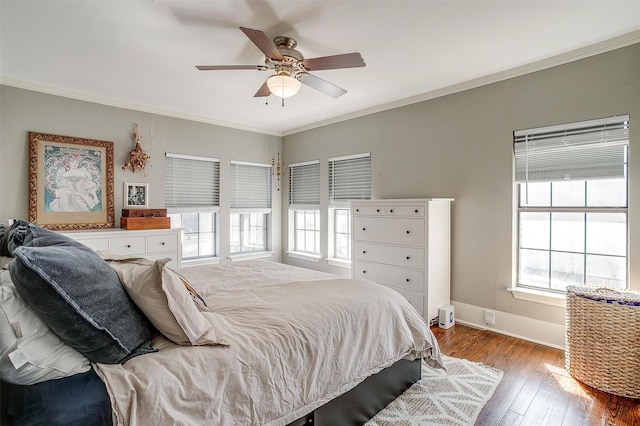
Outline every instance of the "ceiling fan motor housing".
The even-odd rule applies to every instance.
[[[301,62],[304,58],[302,54],[294,48],[297,46],[297,41],[292,38],[284,36],[279,36],[273,39],[273,43],[281,54],[286,57],[287,56],[291,57]]]

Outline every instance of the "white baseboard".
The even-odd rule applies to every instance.
[[[565,325],[548,322],[494,310],[495,314],[495,325],[487,325],[484,321],[484,312],[486,308],[453,301],[451,303],[455,309],[455,320],[459,323],[481,329],[488,330],[551,347],[558,349],[564,350],[565,346]]]

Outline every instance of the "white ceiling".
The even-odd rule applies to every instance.
[[[327,123],[429,98],[521,74],[640,41],[640,0],[573,1],[400,1],[363,0],[285,1],[217,0],[213,1],[107,0],[2,0],[0,11],[0,83],[107,104],[283,136]],[[365,68],[317,71],[313,74],[349,91],[337,100],[305,86],[282,107],[280,97],[258,98],[252,97],[270,74],[253,70],[197,71],[195,65],[263,64],[264,56],[237,27],[242,26],[263,30],[270,38],[283,34],[298,39],[298,50],[307,58],[359,51],[367,64]]]

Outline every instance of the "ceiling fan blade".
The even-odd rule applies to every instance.
[[[254,97],[266,97],[270,95],[271,95],[271,93],[267,85],[267,82],[265,81],[255,94]]]
[[[239,27],[243,32],[268,58],[280,60],[284,59],[281,54],[277,49],[271,40],[267,37],[265,33],[259,30],[250,29],[245,27]]]
[[[357,52],[351,53],[306,59],[305,58],[302,62],[305,68],[310,71],[334,69],[347,68],[362,67],[366,66],[361,54]]]
[[[262,70],[265,66],[257,65],[203,65],[199,66],[196,66],[197,69],[202,71],[219,70]]]
[[[322,79],[311,74],[306,74],[299,80],[304,84],[317,90],[334,98],[338,98],[348,92],[346,90],[339,87]]]

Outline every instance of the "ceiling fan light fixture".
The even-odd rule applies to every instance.
[[[300,90],[301,84],[299,80],[295,78],[285,74],[278,74],[272,76],[267,79],[267,85],[271,93],[279,97],[283,98],[287,98],[293,96]]]

